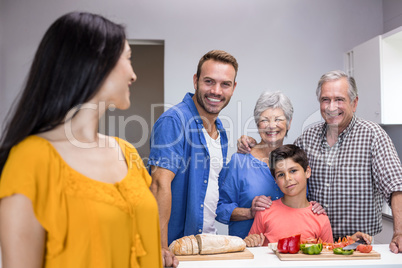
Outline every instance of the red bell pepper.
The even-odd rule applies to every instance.
[[[278,240],[277,251],[280,253],[286,253],[295,254],[299,252],[300,248],[300,244],[301,234],[297,234],[299,235],[296,235],[284,238]]]

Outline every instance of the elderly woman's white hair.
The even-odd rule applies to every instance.
[[[283,111],[287,121],[287,126],[288,128],[293,116],[293,110],[294,112],[293,106],[289,98],[279,91],[273,92],[266,91],[261,94],[256,103],[254,111],[254,116],[257,126],[260,119],[261,114],[266,110],[270,108],[274,109],[279,107]]]

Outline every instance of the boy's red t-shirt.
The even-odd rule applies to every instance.
[[[282,199],[278,199],[273,202],[270,208],[263,211],[258,211],[255,215],[254,221],[249,233],[249,234],[258,234],[263,233],[266,239],[265,240],[263,246],[267,246],[270,243],[278,242],[279,239],[294,235],[301,234],[301,239],[303,240],[309,238],[321,238],[324,242],[333,243],[333,234],[328,216],[322,214],[318,215],[312,212],[312,205],[305,208],[292,208],[283,204]]]

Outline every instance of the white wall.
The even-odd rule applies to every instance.
[[[287,142],[292,142],[301,133],[303,122],[319,108],[314,94],[316,83],[322,73],[330,70],[343,68],[343,53],[360,43],[382,33],[382,0],[376,0],[246,0],[202,0],[198,1],[178,0],[149,0],[145,1],[121,0],[112,1],[86,0],[53,1],[49,0],[2,0],[0,11],[1,23],[3,27],[0,70],[2,81],[0,111],[0,123],[22,85],[38,43],[48,26],[59,16],[72,10],[83,10],[102,14],[114,21],[126,24],[128,39],[165,39],[165,103],[172,104],[179,102],[187,91],[192,91],[192,76],[195,72],[198,60],[208,50],[217,48],[226,50],[234,55],[239,62],[238,86],[230,104],[221,114],[230,135],[229,155],[235,151],[235,142],[241,133],[246,133],[244,126],[251,115],[257,98],[263,90],[283,90],[291,99],[296,107],[291,131]],[[252,120],[249,127],[255,128]]]
[[[400,26],[402,26],[402,1],[398,0],[383,0],[383,18],[384,24],[383,29],[384,33],[392,30]]]
[[[14,99],[22,86],[37,46],[45,31],[54,20],[66,12],[77,10],[99,13],[116,22],[123,23],[127,26],[127,38],[132,39],[152,39],[165,40],[165,103],[174,104],[179,102],[187,91],[192,91],[192,77],[196,70],[197,62],[202,55],[212,49],[223,49],[233,54],[239,60],[238,86],[230,104],[221,114],[230,136],[229,156],[235,151],[236,139],[242,134],[259,135],[246,132],[245,127],[254,128],[253,120],[249,121],[257,98],[263,90],[281,90],[290,97],[294,105],[295,111],[294,118],[287,142],[291,143],[302,131],[302,126],[308,123],[318,109],[318,104],[315,97],[315,87],[319,78],[324,72],[334,69],[343,69],[343,53],[355,46],[383,32],[383,6],[387,29],[396,24],[402,25],[399,19],[402,12],[399,2],[392,0],[219,0],[120,0],[110,1],[88,0],[0,0],[0,124]]]

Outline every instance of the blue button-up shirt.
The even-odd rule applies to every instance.
[[[238,236],[244,239],[248,234],[254,220],[231,221],[230,219],[233,211],[236,207],[243,208],[250,208],[254,197],[262,195],[270,196],[272,200],[276,200],[282,197],[283,194],[276,183],[274,178],[271,174],[270,170],[267,164],[259,160],[250,154],[244,154],[234,153],[228,166],[226,177],[221,179],[221,185],[219,190],[220,194],[217,210],[217,215],[216,219],[220,222],[225,224],[229,224],[229,235]]]
[[[182,102],[171,108],[162,114],[153,127],[151,135],[151,149],[148,162],[148,166],[158,166],[172,171],[175,175],[171,185],[172,197],[172,203],[170,219],[168,226],[168,244],[177,239],[189,235],[195,235],[202,232],[203,227],[204,207],[204,201],[208,184],[210,161],[209,153],[204,135],[202,131],[203,124],[192,98],[193,94],[187,93]],[[220,132],[223,161],[223,166],[221,174],[226,171],[226,164],[228,141],[226,133],[220,120],[217,118],[215,123],[218,131]]]

